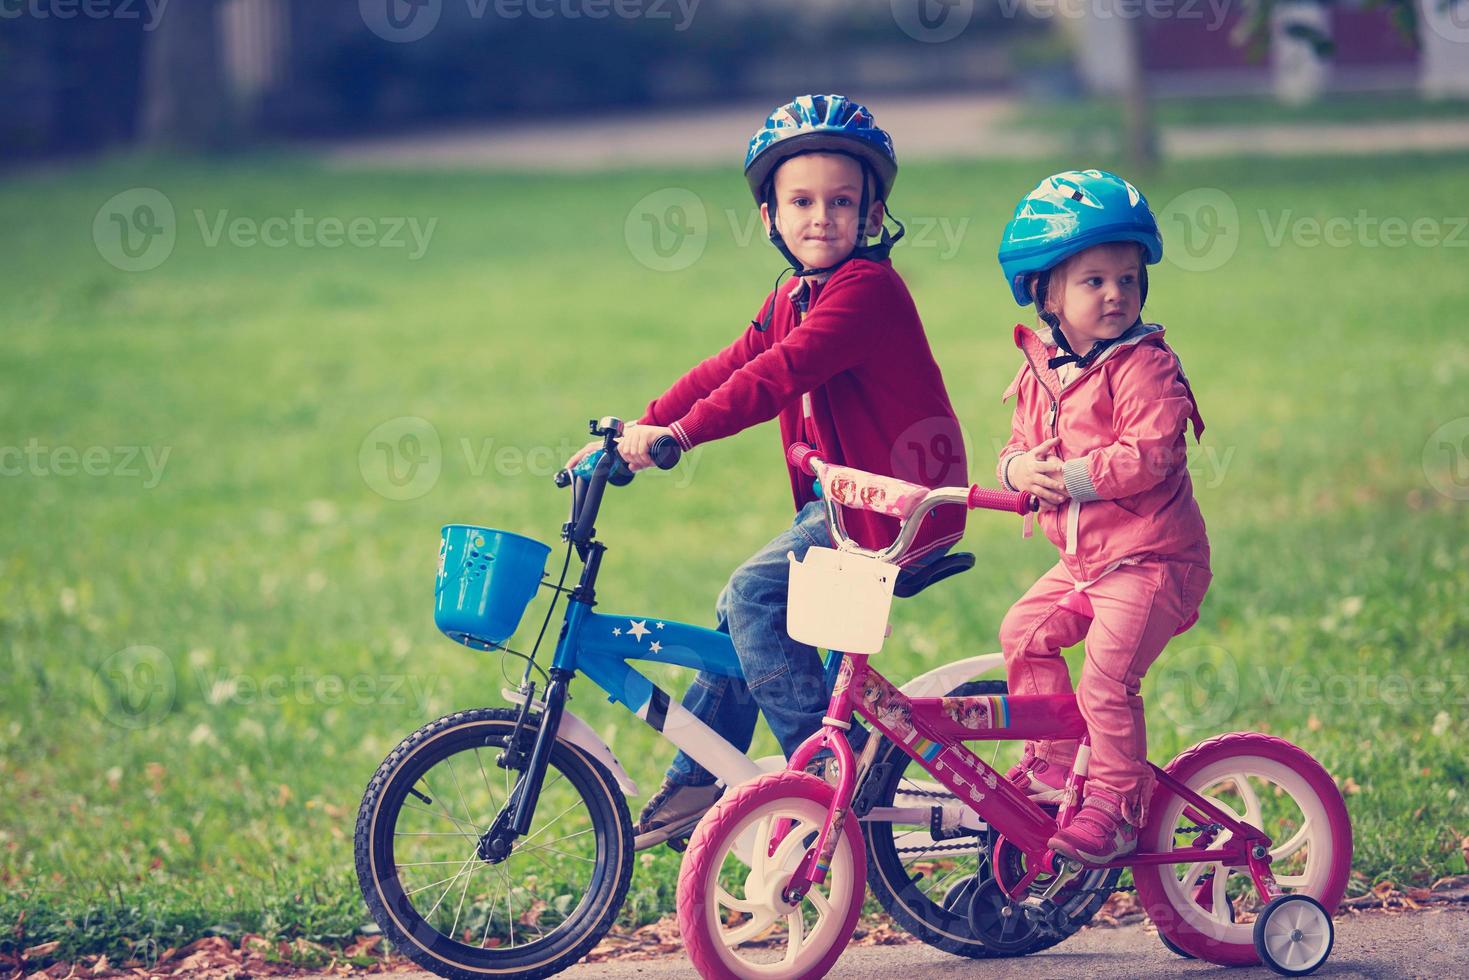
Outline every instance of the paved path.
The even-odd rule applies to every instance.
[[[1235,980],[1276,976],[1266,968],[1228,969],[1174,956],[1141,923],[1115,928],[1087,929],[1051,950],[1030,957],[992,961],[974,961],[951,956],[919,944],[853,947],[838,962],[830,975],[845,980],[891,980],[895,977],[952,978],[994,977],[1063,980],[1067,978],[1125,977],[1140,980],[1181,976],[1206,976]],[[1434,978],[1469,977],[1469,908],[1461,905],[1436,907],[1414,913],[1363,913],[1336,920],[1336,942],[1330,958],[1316,975],[1325,978]],[[561,975],[569,980],[668,980],[697,977],[688,963],[676,958],[642,962],[618,961],[573,967]]]
[[[839,960],[829,976],[845,980],[891,980],[895,977],[920,977],[931,980],[984,977],[1059,980],[1093,980],[1098,977],[1121,977],[1152,980],[1182,976],[1212,977],[1221,980],[1249,980],[1276,976],[1264,967],[1229,969],[1175,956],[1164,948],[1155,933],[1141,924],[1086,929],[1049,951],[1022,958],[982,961],[954,957],[915,942],[898,945],[852,947]],[[1427,980],[1469,977],[1469,904],[1437,905],[1415,912],[1366,912],[1337,918],[1335,946],[1327,963],[1314,975],[1324,978],[1423,978]],[[683,957],[668,957],[652,960],[620,960],[573,966],[558,976],[571,980],[696,980],[697,976]],[[437,980],[431,973],[402,971],[389,974],[395,980]],[[297,980],[341,980],[333,975],[300,976]]]
[[[741,155],[756,121],[770,108],[767,103],[746,103],[718,109],[701,108],[697,114],[675,109],[604,113],[587,119],[458,128],[417,134],[318,144],[316,148],[331,165],[355,168],[427,168],[592,171],[616,167],[722,165]],[[1232,155],[1360,154],[1402,150],[1439,151],[1469,148],[1469,118],[1349,124],[1165,127],[1160,136],[1165,156],[1176,159]],[[1017,104],[1013,98],[992,93],[938,96],[895,95],[882,98],[879,119],[891,131],[904,159],[1032,158],[1065,151],[1065,136],[1010,129]]]

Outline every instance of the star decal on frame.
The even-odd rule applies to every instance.
[[[650,652],[657,654],[661,652],[662,647],[661,643],[657,641],[650,642]]]
[[[621,636],[622,632],[621,628],[614,628],[612,631],[613,636],[617,637]]]
[[[665,623],[661,622],[656,622],[655,625],[656,629],[661,630],[665,629]]]
[[[647,635],[650,631],[646,628],[646,620],[640,621],[630,621],[631,625],[628,631],[629,635],[635,637],[640,643],[643,636]]]

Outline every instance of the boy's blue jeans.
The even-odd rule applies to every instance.
[[[700,671],[681,703],[741,752],[750,749],[758,713],[763,712],[787,759],[819,726],[830,702],[821,659],[816,649],[791,639],[785,628],[790,551],[802,560],[810,547],[832,547],[822,502],[816,501],[804,505],[788,528],[735,570],[716,603],[717,629],[730,635],[744,674],[743,680]],[[680,750],[666,774],[677,785],[711,785],[717,778]],[[858,724],[848,735],[854,750],[860,750],[869,734]],[[938,558],[945,549],[936,549],[909,566],[919,568]]]

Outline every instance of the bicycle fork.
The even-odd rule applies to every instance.
[[[842,657],[822,729],[806,740],[791,758],[788,768],[793,770],[804,768],[824,747],[832,752],[838,765],[838,784],[817,840],[801,860],[781,896],[791,904],[799,903],[812,886],[824,883],[829,872],[831,860],[856,793],[858,768],[845,732],[851,729],[852,705],[850,691],[853,681],[865,672],[868,655],[849,654]],[[875,732],[864,747],[863,762],[870,763],[880,738]],[[772,836],[769,854],[773,855],[789,828]]]
[[[478,857],[490,863],[499,863],[510,855],[516,839],[528,833],[543,785],[550,754],[556,742],[564,709],[568,684],[573,672],[552,667],[536,739],[529,758],[506,803],[489,828],[480,838],[477,849]],[[509,752],[514,753],[516,747],[512,741]],[[529,711],[529,697],[525,708]]]

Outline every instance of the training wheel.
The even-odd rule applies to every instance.
[[[1277,973],[1289,976],[1300,976],[1312,973],[1328,958],[1334,942],[1334,927],[1330,916],[1317,900],[1301,893],[1275,897],[1259,914],[1254,927],[1254,946],[1262,962]]]

